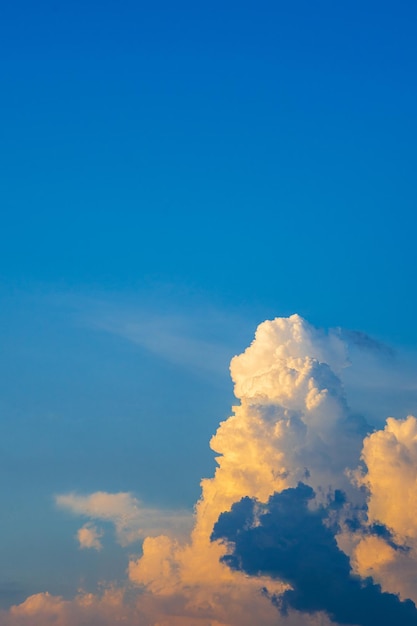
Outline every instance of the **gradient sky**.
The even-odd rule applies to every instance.
[[[417,106],[417,5],[411,2],[242,2],[38,1],[5,2],[0,22],[1,75],[0,228],[0,330],[2,354],[0,365],[1,471],[0,606],[6,607],[42,590],[70,598],[81,585],[92,591],[99,580],[121,580],[125,574],[127,557],[110,532],[102,539],[106,549],[97,552],[78,549],[74,538],[81,521],[56,504],[57,494],[128,491],[155,508],[190,511],[200,494],[200,480],[215,471],[210,439],[235,402],[228,369],[230,359],[251,343],[256,326],[266,319],[298,313],[316,327],[341,328],[361,357],[344,382],[351,394],[352,408],[382,428],[387,415],[417,414],[416,184]],[[361,350],[369,335],[377,341],[365,356]]]

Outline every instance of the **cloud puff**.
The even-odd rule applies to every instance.
[[[115,526],[117,540],[122,546],[126,546],[147,536],[169,532],[181,534],[188,530],[192,522],[192,514],[182,511],[172,511],[146,507],[129,492],[109,493],[100,491],[87,495],[81,495],[73,493],[56,495],[56,504],[61,508],[68,509],[74,514],[83,516],[97,521],[110,522]],[[99,535],[96,526],[87,525],[78,531],[78,538],[82,547],[93,547],[97,548]]]
[[[352,565],[357,573],[362,576],[370,576],[386,590],[391,590],[404,598],[410,597],[417,603],[417,587],[414,582],[417,578],[417,519],[415,513],[417,505],[417,419],[411,415],[404,419],[387,418],[385,427],[370,434],[364,439],[361,459],[363,464],[355,475],[358,485],[365,490],[367,497],[364,522],[353,533],[345,532],[340,535],[340,545],[350,554]],[[371,535],[374,527],[385,528],[384,532],[378,536]]]
[[[369,492],[368,507],[368,518],[370,522],[382,523],[391,529],[398,541],[403,543],[409,541],[414,542],[417,538],[417,521],[416,517],[417,505],[417,418],[410,416],[403,420],[397,420],[393,418],[388,418],[384,429],[373,433],[364,440],[362,458],[366,466],[366,470],[361,479],[362,484],[366,486]]]
[[[81,549],[89,549],[102,550],[102,545],[100,539],[103,534],[97,527],[92,524],[88,523],[78,530],[77,534],[77,538]]]

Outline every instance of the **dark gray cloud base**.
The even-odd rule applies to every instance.
[[[231,547],[231,551],[222,559],[231,569],[243,571],[251,576],[267,575],[287,581],[292,588],[279,597],[270,597],[284,615],[290,608],[307,613],[325,611],[331,619],[341,624],[355,624],[359,626],[391,626],[396,623],[405,626],[417,626],[417,609],[411,600],[402,601],[395,595],[382,592],[380,586],[372,583],[370,579],[362,580],[352,575],[348,556],[338,548],[333,529],[325,522],[329,512],[325,507],[309,508],[309,504],[315,495],[313,489],[300,482],[297,487],[287,489],[270,497],[266,505],[260,505],[255,499],[244,498],[233,506],[230,512],[221,514],[213,530],[212,540],[226,540]]]

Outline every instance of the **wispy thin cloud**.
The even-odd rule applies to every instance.
[[[199,303],[193,297],[177,298],[166,296],[137,298],[134,302],[116,296],[95,297],[71,294],[62,294],[55,298],[56,303],[70,312],[75,323],[97,332],[102,332],[117,336],[169,362],[189,369],[196,373],[226,377],[230,360],[240,350],[253,332],[254,322],[235,312]],[[178,305],[178,299],[183,303]]]
[[[95,328],[121,337],[172,363],[214,373],[224,373],[225,366],[233,352],[231,348],[216,341],[207,340],[192,334],[190,320],[185,317],[154,314],[150,313],[146,315],[142,311],[134,319],[123,315],[104,316],[100,319],[94,320],[93,324]]]

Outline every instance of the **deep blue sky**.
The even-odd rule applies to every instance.
[[[3,8],[2,25],[2,204],[5,213],[1,245],[1,268],[4,284],[26,288],[41,284],[59,288],[133,291],[155,281],[201,290],[227,306],[250,303],[273,315],[297,310],[319,323],[346,324],[415,343],[415,199],[417,82],[415,33],[417,9],[412,2],[209,2],[87,2],[14,2]],[[401,329],[395,328],[399,308],[402,319]]]
[[[227,369],[228,358],[248,344],[256,324],[267,318],[299,312],[316,325],[358,329],[413,350],[417,346],[416,281],[417,5],[412,2],[224,2],[115,2],[106,1],[30,2],[17,0],[3,5],[0,23],[1,75],[0,230],[1,414],[4,499],[8,502],[2,525],[21,547],[21,560],[13,558],[10,542],[0,547],[2,561],[14,565],[0,585],[15,581],[33,591],[46,579],[58,585],[54,567],[60,563],[78,524],[53,511],[52,494],[70,489],[132,490],[152,501],[191,506],[199,492],[198,480],[214,467],[207,443],[219,420],[228,415],[231,393]],[[126,328],[137,320],[157,342],[152,346]],[[34,544],[46,555],[37,573],[29,572]],[[177,361],[167,343],[178,341],[185,359]]]

